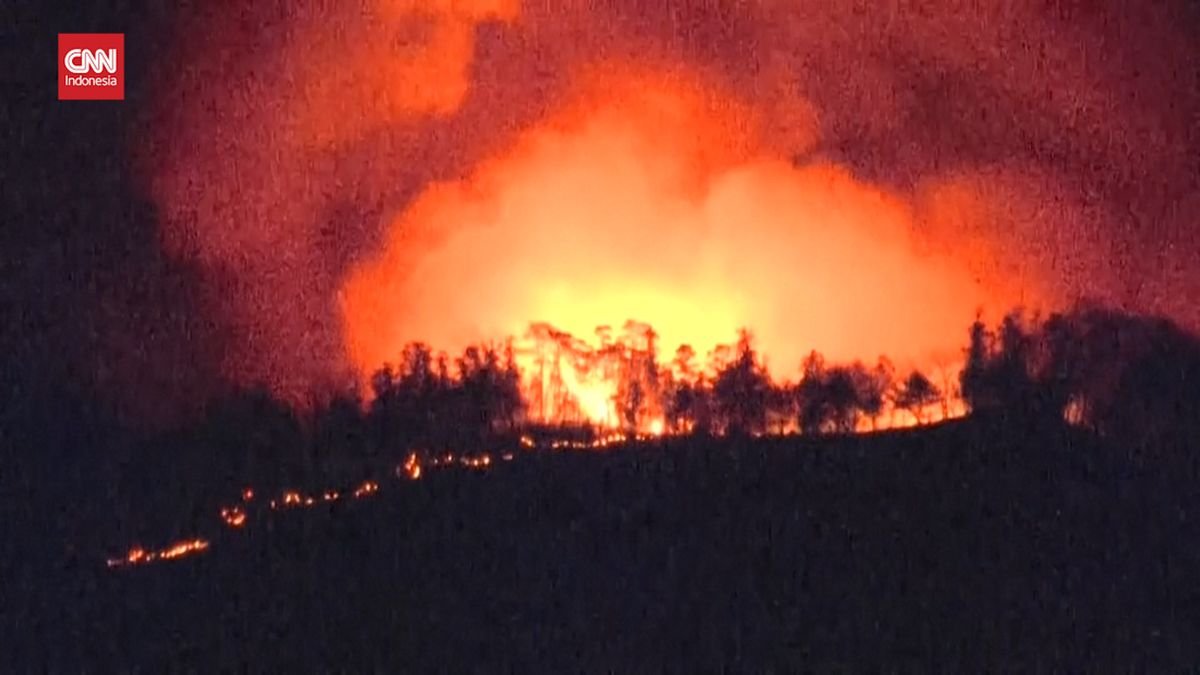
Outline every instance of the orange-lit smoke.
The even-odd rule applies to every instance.
[[[314,391],[343,385],[346,375],[334,299],[344,265],[371,239],[358,226],[382,196],[374,189],[383,176],[358,160],[363,139],[394,131],[400,143],[411,142],[425,124],[456,111],[470,89],[475,27],[482,21],[511,21],[517,11],[516,0],[366,0],[350,3],[285,3],[279,6],[252,5],[228,14],[196,14],[175,58],[188,67],[165,69],[157,122],[139,154],[153,196],[163,209],[163,247],[175,257],[198,263],[208,295],[209,310],[233,336],[224,355],[223,375],[240,384],[265,383],[292,400],[303,400]],[[368,163],[389,155],[387,147],[373,146]],[[411,180],[426,180],[419,169]]]
[[[432,184],[391,222],[382,250],[354,269],[342,291],[347,346],[353,363],[364,377],[395,356],[406,341],[422,340],[453,351],[473,342],[521,335],[529,321],[543,321],[586,340],[600,324],[618,329],[629,319],[652,324],[666,360],[680,344],[690,344],[700,355],[735,339],[739,327],[750,327],[777,377],[795,377],[804,354],[815,348],[832,360],[873,359],[885,353],[900,364],[925,367],[957,359],[964,329],[979,308],[1004,309],[1020,299],[1037,300],[1035,284],[974,275],[972,265],[989,262],[990,249],[923,250],[914,228],[918,219],[939,219],[940,194],[921,204],[855,178],[848,169],[817,156],[797,165],[778,153],[765,131],[776,125],[749,104],[676,71],[668,74],[611,66],[581,77],[582,89],[561,108],[463,180]],[[813,119],[794,115],[788,123],[806,126],[814,142]],[[607,397],[584,405],[594,411]]]
[[[184,15],[177,54],[164,61],[151,123],[139,137],[139,162],[162,216],[164,250],[200,274],[204,310],[220,330],[224,377],[238,384],[265,383],[292,400],[363,378],[415,338],[451,352],[468,342],[517,335],[539,319],[587,340],[596,326],[641,319],[660,332],[660,356],[687,342],[700,354],[749,327],[776,377],[794,378],[802,355],[817,348],[833,361],[889,354],[901,367],[954,368],[975,310],[1066,303],[1081,295],[1170,309],[1186,305],[1164,290],[1182,286],[1145,267],[1114,267],[1110,235],[1125,216],[1111,206],[1154,169],[1175,175],[1189,162],[1174,116],[1137,107],[1136,59],[1098,59],[1119,48],[1100,23],[1015,6],[968,15],[934,8],[861,10],[855,3],[522,3],[517,0],[253,3],[235,11]],[[1167,52],[1182,47],[1164,16],[1140,22]],[[1148,303],[1129,289],[1145,277],[1164,300]],[[1148,70],[1146,87],[1171,84],[1173,75]]]

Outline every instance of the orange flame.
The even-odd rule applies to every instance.
[[[1001,311],[1019,302],[1036,306],[1041,295],[1032,278],[1022,283],[977,274],[976,258],[987,258],[986,248],[963,254],[930,245],[917,230],[942,216],[937,195],[916,198],[861,181],[847,168],[817,157],[799,165],[780,155],[759,112],[738,98],[680,69],[658,71],[612,65],[583,74],[574,97],[462,181],[433,184],[395,219],[378,254],[356,266],[341,290],[344,336],[350,358],[364,380],[410,341],[421,340],[451,351],[472,342],[525,335],[517,355],[526,379],[522,386],[536,420],[587,422],[610,430],[623,426],[614,399],[619,384],[602,357],[609,338],[587,339],[598,324],[619,327],[632,319],[650,323],[658,362],[684,343],[693,346],[700,359],[720,344],[733,342],[740,327],[750,327],[776,378],[794,378],[805,355],[816,348],[832,361],[872,360],[886,352],[899,367],[920,367],[960,358],[964,330],[980,307]],[[662,412],[652,410],[637,421],[639,434],[663,433]],[[525,331],[530,320],[550,322],[556,330]],[[798,114],[790,122],[801,127],[813,122]]]
[[[379,487],[377,483],[368,480],[355,489],[353,493],[354,498],[359,499],[376,493],[379,489]]]
[[[422,472],[421,465],[416,453],[410,453],[402,467],[403,472],[412,480],[416,480],[420,478]]]
[[[220,514],[222,519],[229,527],[236,528],[240,528],[244,526],[246,522],[246,514],[239,506],[221,508]]]
[[[133,546],[124,557],[107,559],[107,566],[110,568],[148,564],[160,560],[164,561],[177,559],[202,552],[209,548],[209,541],[197,538],[179,542],[158,551],[149,551],[139,546]]]

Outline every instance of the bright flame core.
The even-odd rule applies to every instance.
[[[588,339],[602,324],[617,332],[631,319],[654,327],[658,362],[668,361],[678,345],[693,346],[703,369],[706,354],[748,327],[777,378],[794,377],[805,354],[816,348],[834,361],[890,356],[900,367],[942,365],[960,360],[965,328],[979,309],[1004,310],[1022,298],[1028,306],[1038,294],[1005,280],[984,280],[972,271],[986,261],[987,251],[957,251],[918,240],[914,223],[938,219],[937,199],[919,202],[860,181],[844,168],[818,157],[798,165],[781,155],[768,136],[779,125],[730,95],[679,74],[611,67],[588,74],[574,99],[463,180],[433,184],[392,220],[381,252],[355,268],[342,288],[344,335],[350,358],[363,379],[398,355],[405,342],[424,341],[452,353],[468,344],[524,335],[530,322],[547,322],[589,351],[603,350],[605,338]],[[606,372],[567,366],[554,373],[573,399],[568,407],[587,421],[613,427],[616,380]],[[527,394],[547,377],[545,360],[537,362],[524,351]],[[565,408],[541,402],[541,416],[563,419]],[[793,113],[791,125],[812,123]]]

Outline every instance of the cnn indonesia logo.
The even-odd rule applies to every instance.
[[[58,39],[58,100],[123,100],[125,91],[124,34],[59,34]]]

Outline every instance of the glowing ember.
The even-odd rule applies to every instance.
[[[491,463],[491,457],[486,454],[475,457],[462,457],[458,460],[462,466],[473,469],[485,469],[489,467]]]
[[[220,512],[221,518],[229,527],[236,528],[240,528],[244,526],[246,522],[246,513],[239,507],[230,507],[222,508]]]
[[[174,560],[201,552],[209,548],[209,542],[203,539],[196,538],[179,542],[158,551],[150,551],[138,546],[132,547],[125,557],[108,559],[107,564],[109,568],[147,564],[158,561]]]
[[[416,453],[410,453],[402,467],[403,473],[412,480],[420,479],[422,471],[420,463]]]
[[[179,543],[159,553],[159,556],[163,559],[175,559],[201,551],[205,550],[210,546],[207,541],[200,539],[193,540]]]
[[[368,480],[355,489],[353,493],[354,498],[359,499],[373,494],[379,491],[379,487],[377,483]]]

